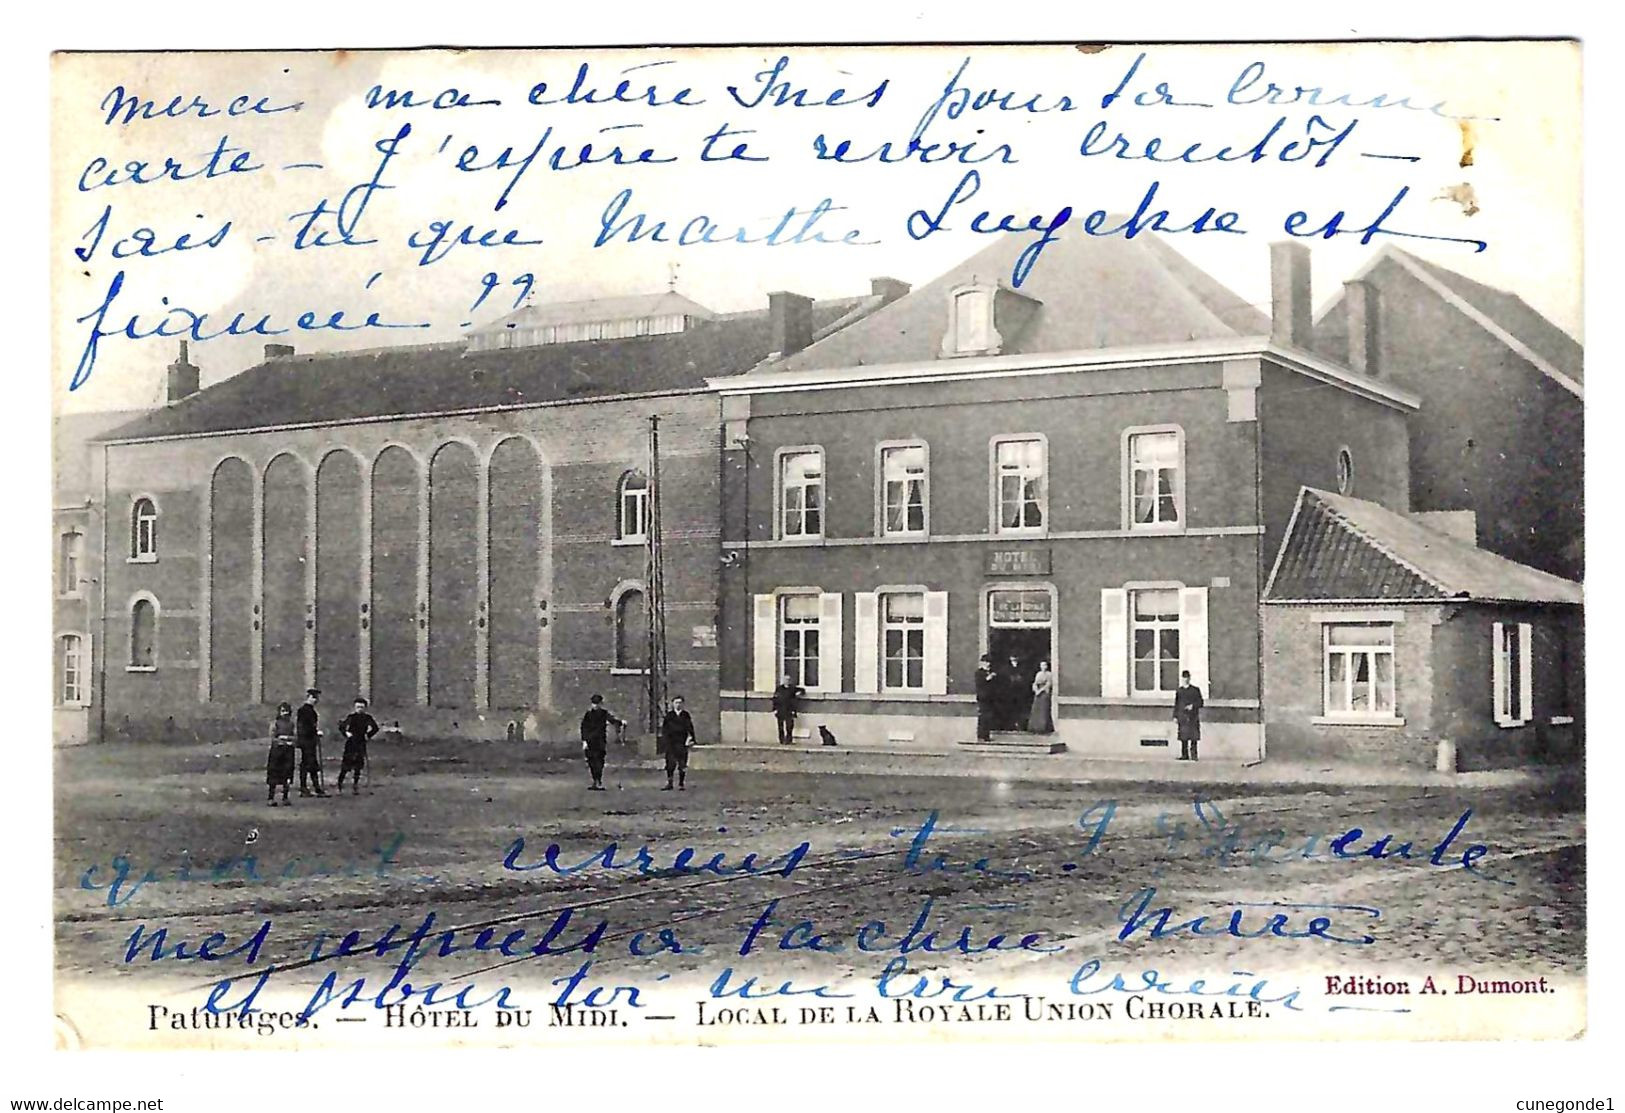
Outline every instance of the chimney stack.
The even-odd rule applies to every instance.
[[[266,343],[264,347],[264,356],[267,360],[295,355],[295,349],[293,345],[277,343]]]
[[[176,361],[168,365],[166,400],[168,404],[173,404],[189,396],[198,392],[200,384],[200,369],[189,361],[189,349],[188,340],[179,340],[179,351]]]
[[[871,295],[881,299],[882,305],[888,304],[899,299],[909,293],[911,289],[910,284],[890,277],[876,277],[871,279]]]
[[[813,335],[813,300],[805,296],[780,290],[769,294],[771,334],[771,354],[782,358],[798,352],[811,344]]]
[[[1377,289],[1367,282],[1355,280],[1344,283],[1348,341],[1348,366],[1355,372],[1373,377],[1380,375],[1379,346],[1379,302]]]
[[[1271,341],[1278,344],[1305,349],[1309,348],[1312,325],[1310,251],[1305,245],[1290,241],[1271,243],[1272,328]]]

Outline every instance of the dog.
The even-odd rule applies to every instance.
[[[836,737],[828,727],[823,725],[818,725],[818,731],[822,741],[822,745],[828,747],[834,747],[838,745]]]

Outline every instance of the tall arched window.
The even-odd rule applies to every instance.
[[[139,561],[156,561],[158,552],[157,545],[157,533],[158,511],[152,499],[143,497],[136,500],[132,508],[131,529],[131,559]]]
[[[621,594],[615,605],[615,632],[616,638],[615,667],[621,669],[644,670],[648,667],[648,643],[649,631],[646,599],[642,590],[628,589]]]
[[[618,489],[618,505],[617,539],[625,541],[641,541],[646,538],[648,525],[649,489],[647,477],[639,471],[634,470],[626,472],[621,478]]]
[[[157,609],[154,602],[147,598],[138,598],[131,606],[130,669],[156,669],[157,623]]]

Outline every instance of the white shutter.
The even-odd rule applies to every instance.
[[[1210,698],[1209,681],[1208,587],[1180,589],[1180,639],[1181,671],[1190,671],[1192,684],[1201,690],[1205,698]]]
[[[946,695],[948,688],[948,593],[944,591],[925,592],[924,625],[924,674],[926,693],[934,695]]]
[[[879,665],[878,661],[879,629],[878,613],[879,605],[879,594],[874,592],[855,592],[854,678],[853,691],[859,693],[873,693],[879,691]]]
[[[1126,698],[1128,694],[1128,592],[1121,588],[1108,588],[1101,591],[1101,693],[1104,698]]]
[[[777,686],[777,621],[775,596],[771,594],[754,595],[754,617],[752,633],[753,655],[753,689],[758,692],[770,692]]]
[[[842,627],[842,596],[838,593],[820,593],[820,603],[819,658],[820,662],[819,691],[838,692],[843,690],[842,669],[843,632]]]
[[[1519,631],[1520,687],[1520,722],[1528,722],[1534,720],[1534,713],[1532,701],[1533,653],[1532,626],[1527,623],[1521,623],[1517,626]]]
[[[1493,713],[1496,722],[1501,725],[1507,725],[1508,721],[1506,714],[1509,703],[1507,696],[1508,688],[1503,649],[1504,645],[1504,637],[1503,624],[1495,621],[1492,625],[1492,679]]]

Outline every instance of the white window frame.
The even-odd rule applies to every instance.
[[[639,545],[647,542],[650,500],[650,481],[642,471],[634,468],[623,473],[617,484],[616,511],[616,528],[613,545]],[[627,532],[627,505],[629,498],[636,503],[638,508],[635,512],[637,523],[640,527],[636,532]],[[643,485],[642,489],[628,488],[631,481],[642,479]]]
[[[156,563],[158,559],[158,524],[161,517],[161,509],[157,499],[149,494],[138,494],[132,498],[127,522],[130,530],[130,543],[128,563]],[[148,503],[152,509],[150,518],[137,516],[142,502]],[[150,527],[143,532],[143,523],[150,523]]]
[[[1316,721],[1328,723],[1375,724],[1401,724],[1404,720],[1399,716],[1397,650],[1400,624],[1386,619],[1351,616],[1326,618],[1321,621],[1322,648],[1321,663],[1322,695],[1322,714]],[[1368,655],[1370,683],[1375,693],[1379,672],[1376,659],[1386,655],[1390,661],[1388,672],[1388,707],[1386,711],[1354,709],[1352,705],[1356,655]],[[1348,627],[1384,628],[1389,632],[1388,644],[1346,644],[1333,647],[1330,636],[1332,629]],[[1332,659],[1334,654],[1348,658],[1344,671],[1342,707],[1333,707]]]
[[[1142,627],[1137,617],[1137,603],[1140,595],[1159,592],[1172,594],[1175,604],[1172,622],[1163,621],[1147,624],[1148,628],[1158,631],[1172,630],[1177,637],[1181,655],[1184,650],[1182,583],[1128,585],[1126,618],[1127,641],[1128,694],[1131,699],[1165,701],[1173,699],[1178,685],[1178,674],[1183,666],[1183,657],[1176,654],[1175,688],[1163,689],[1160,684],[1162,639],[1159,633],[1154,640],[1159,654],[1154,657],[1157,686],[1149,689],[1139,687],[1137,681],[1136,633]]]
[[[1000,434],[991,438],[989,444],[990,500],[990,533],[999,536],[1038,537],[1047,536],[1050,526],[1049,493],[1050,489],[1048,440],[1046,434],[1031,432],[1014,434]],[[1039,497],[1036,501],[1040,520],[1038,525],[1005,527],[1002,523],[1002,474],[999,456],[1000,446],[1017,443],[1037,443],[1039,447]],[[1024,518],[1027,500],[1022,498]],[[1016,476],[1025,476],[1025,471],[1015,471]]]
[[[128,626],[126,645],[129,657],[126,667],[126,672],[145,673],[156,672],[160,658],[161,636],[161,607],[157,598],[152,593],[143,591],[131,597],[126,607]],[[135,627],[134,616],[137,605],[144,601],[151,605],[153,616],[152,661],[150,665],[136,664],[134,639]]]
[[[1182,426],[1175,424],[1156,424],[1130,427],[1124,430],[1122,436],[1122,523],[1124,529],[1144,533],[1182,533],[1188,526],[1188,508],[1186,500],[1186,437]],[[1142,523],[1136,521],[1134,511],[1134,480],[1136,472],[1134,449],[1137,437],[1170,434],[1175,437],[1176,446],[1175,481],[1173,485],[1173,495],[1177,520],[1172,522],[1157,521]],[[1160,497],[1156,502],[1160,514]]]
[[[1493,713],[1496,724],[1503,728],[1522,727],[1533,720],[1533,641],[1531,624],[1494,622],[1492,627],[1493,681]],[[1517,676],[1513,675],[1513,656],[1511,649],[1515,643],[1517,648]],[[1512,704],[1515,692],[1518,706],[1514,715]]]
[[[57,705],[70,708],[82,708],[90,705],[91,654],[88,650],[91,643],[90,638],[76,631],[67,631],[59,634],[57,640],[58,659],[62,666],[62,681],[57,693]],[[70,698],[68,692],[68,668],[67,664],[68,644],[70,640],[77,643],[77,658],[76,675],[78,679],[74,696]]]
[[[790,541],[820,541],[824,538],[828,522],[828,488],[825,453],[823,447],[818,445],[783,446],[774,453],[774,534],[776,539]],[[818,461],[819,527],[817,533],[805,530],[806,508],[805,490],[810,484],[801,485],[803,490],[801,515],[803,532],[791,533],[786,529],[786,498],[785,468],[790,458],[805,454],[817,455]]]
[[[880,441],[876,447],[876,513],[875,536],[887,538],[922,538],[930,535],[930,454],[928,442],[919,439]],[[923,472],[921,476],[922,509],[922,526],[919,530],[889,528],[889,517],[887,461],[889,454],[907,449],[919,449],[924,457]]]
[[[60,545],[58,555],[59,596],[66,598],[79,598],[83,594],[80,585],[83,570],[84,548],[84,532],[76,528],[70,528],[59,535]],[[67,567],[71,560],[72,568]]]
[[[825,651],[821,593],[809,591],[788,591],[777,593],[774,602],[774,627],[776,663],[775,675],[782,678],[787,672],[791,674],[793,683],[809,692],[838,691],[840,686],[838,677],[832,689],[824,675]],[[789,669],[785,649],[785,642],[788,626],[787,615],[789,600],[811,600],[814,612],[811,621],[799,620],[793,626],[804,633],[809,630],[818,634],[818,648],[810,657],[818,666],[818,683],[808,684],[805,678],[805,665],[808,658],[805,636],[800,639],[799,666],[794,670]]]
[[[879,631],[879,644],[878,649],[880,690],[885,693],[925,694],[929,687],[927,672],[927,652],[926,591],[893,590],[878,593],[877,624]],[[892,658],[888,645],[889,635],[894,629],[902,635],[902,671],[903,683],[896,685],[889,683],[889,663]],[[918,598],[919,614],[917,618],[894,622],[889,619],[887,605],[890,600],[907,597]],[[917,685],[907,684],[909,654],[908,649],[909,633],[917,633],[919,644],[918,658],[920,681]]]

